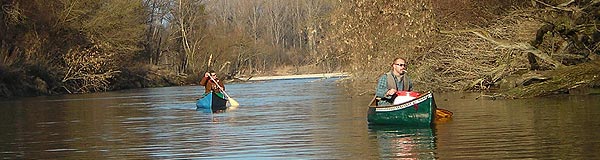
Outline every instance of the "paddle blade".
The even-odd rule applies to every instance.
[[[239,103],[234,99],[230,97],[229,96],[228,100],[231,106],[229,107],[235,107],[239,106]]]
[[[452,118],[453,113],[450,111],[445,109],[437,108],[435,111],[435,123],[444,123],[450,121]]]
[[[439,118],[451,118],[453,114],[451,111],[445,109],[437,108],[435,112],[436,112],[436,117]]]

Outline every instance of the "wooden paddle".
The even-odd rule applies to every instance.
[[[445,109],[439,108],[437,108],[435,112],[436,112],[436,118],[451,118],[453,114],[451,111]]]
[[[209,77],[217,86],[224,94],[227,97],[228,101],[229,102],[230,102],[231,107],[232,107],[236,108],[235,107],[239,106],[239,103],[228,95],[223,88],[221,88],[219,84],[216,82],[217,81],[213,79],[212,76],[209,76]]]

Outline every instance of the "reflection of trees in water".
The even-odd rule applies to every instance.
[[[377,137],[378,146],[379,148],[380,158],[397,158],[420,159],[435,159],[434,151],[436,147],[435,142],[435,131],[430,127],[416,127],[394,126],[369,126],[369,133]]]

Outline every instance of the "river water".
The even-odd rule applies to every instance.
[[[241,104],[236,110],[215,114],[195,111],[195,100],[203,89],[198,86],[191,86],[139,89],[93,94],[27,98],[0,101],[0,157],[6,159],[317,159],[519,159],[600,159],[600,102],[600,96],[567,96],[514,100],[476,100],[477,94],[445,93],[434,93],[438,106],[455,112],[453,119],[428,127],[386,126],[369,126],[366,121],[367,105],[372,95],[352,97],[336,85],[336,79],[310,79],[280,80],[230,84],[226,86],[230,95]]]

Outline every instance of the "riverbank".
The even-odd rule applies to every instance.
[[[75,90],[68,90],[65,83],[61,83],[59,79],[50,75],[49,71],[37,72],[36,73],[49,73],[47,74],[33,74],[27,67],[19,69],[12,69],[0,66],[0,95],[0,99],[19,97],[31,97],[48,95],[79,94],[88,92],[71,92]],[[133,67],[125,68],[120,71],[118,75],[111,79],[111,80],[104,89],[92,91],[95,92],[100,92],[139,88],[146,88],[191,85],[198,85],[199,79],[198,74],[179,74],[171,70],[152,65],[138,65]],[[257,81],[289,79],[318,78],[331,78],[346,77],[350,75],[347,72],[321,73],[316,74],[311,72],[310,68],[304,67],[298,67],[302,69],[294,70],[293,67],[282,67],[272,73],[231,79],[225,80],[226,82]]]

